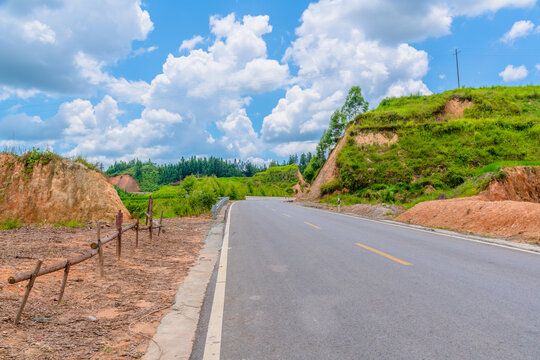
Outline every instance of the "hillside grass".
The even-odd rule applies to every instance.
[[[421,201],[436,199],[441,195],[447,198],[475,195],[485,187],[491,178],[499,173],[502,167],[522,165],[540,165],[540,86],[498,87],[486,89],[461,89],[430,96],[413,96],[383,100],[377,109],[358,116],[348,129],[346,144],[338,155],[336,163],[341,177],[322,187],[322,193],[333,194],[321,200],[324,202],[336,203],[339,196],[345,204],[379,202],[400,204],[409,207]],[[366,132],[396,133],[400,141],[391,145],[357,146],[353,136]],[[474,106],[465,110],[463,118],[454,120],[445,117],[443,112],[446,102],[451,99],[472,101]]]
[[[297,173],[299,168],[295,165],[272,167],[251,177],[236,177],[218,178],[214,176],[198,178],[191,176],[186,177],[179,186],[164,186],[150,194],[132,194],[117,188],[118,193],[122,201],[130,213],[135,217],[138,211],[141,215],[146,211],[149,195],[154,199],[154,216],[160,216],[162,210],[165,217],[174,217],[193,216],[209,212],[213,204],[217,203],[219,197],[228,197],[232,200],[240,200],[247,196],[289,196],[293,193],[292,188],[298,181]]]

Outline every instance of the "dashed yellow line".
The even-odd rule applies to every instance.
[[[317,229],[319,229],[321,228],[308,222],[304,222],[304,223]]]
[[[282,215],[290,218],[291,216],[289,214],[283,213]]]
[[[406,266],[412,266],[413,264],[395,257],[380,251],[372,248],[368,246],[364,245],[360,243],[356,243],[356,245],[364,248],[375,253],[392,260]]]

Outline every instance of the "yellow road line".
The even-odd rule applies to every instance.
[[[356,243],[356,245],[364,248],[368,250],[378,254],[392,260],[397,262],[403,265],[410,266],[414,265],[406,261],[399,259],[388,254],[382,252],[378,250],[372,248],[368,246],[364,245],[360,243]]]
[[[317,229],[319,229],[321,228],[308,222],[305,222],[305,224],[306,224],[313,227]]]
[[[282,215],[286,216],[287,217],[292,217],[288,214],[284,213]]]

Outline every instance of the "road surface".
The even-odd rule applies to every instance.
[[[279,201],[243,201],[234,204],[230,211],[227,248],[209,286],[191,359],[265,359],[540,359],[540,255],[375,221],[326,212]]]

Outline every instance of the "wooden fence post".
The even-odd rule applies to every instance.
[[[36,264],[35,268],[30,279],[29,279],[23,299],[15,320],[15,324],[18,324],[20,320],[23,311],[29,296],[29,294],[33,286],[39,272],[42,262],[41,260],[38,260]]]
[[[163,214],[163,210],[162,208],[160,219],[158,234],[159,237],[161,232],[162,226]]]
[[[150,206],[152,198],[150,194],[149,197],[147,208],[146,214],[148,214],[152,211],[150,211]],[[149,225],[148,224],[148,216],[146,216],[145,219],[145,226]]]
[[[117,240],[117,255],[119,261],[121,257],[122,235],[122,221],[123,215],[121,211],[122,210],[119,210],[116,219],[116,224],[118,233]]]
[[[139,231],[140,213],[138,210],[137,215],[137,219],[135,229],[136,233],[136,237],[135,241],[136,249],[138,249]]]
[[[104,271],[103,267],[104,267],[103,247],[100,236],[100,226],[99,219],[96,223],[97,227],[97,238],[98,258],[100,277],[103,278],[104,276]]]
[[[67,282],[69,272],[70,268],[70,261],[68,260],[66,260],[66,265],[64,269],[64,274],[63,278],[59,295],[58,300],[58,304],[59,306],[63,297],[64,292]]]
[[[148,215],[149,213],[149,220],[148,218],[149,224],[149,237],[151,242],[152,240],[153,221],[153,200],[151,196],[149,198],[149,210]]]

